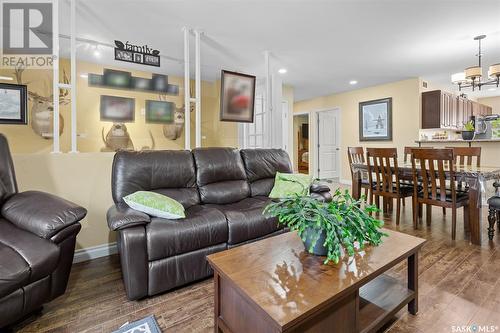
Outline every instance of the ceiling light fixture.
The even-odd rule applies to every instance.
[[[12,77],[4,76],[0,76],[0,80],[4,80],[11,81],[14,79]]]
[[[350,83],[348,84],[353,85],[355,85],[359,82],[355,80],[352,80],[348,82]]]
[[[277,71],[281,74],[283,74],[287,73],[287,69],[285,68],[281,68]]]
[[[473,38],[478,41],[478,54],[475,55],[478,57],[478,65],[469,67],[462,72],[456,73],[451,75],[451,79],[452,83],[457,84],[460,92],[464,88],[470,88],[474,91],[476,87],[480,90],[482,86],[491,85],[496,85],[496,87],[499,87],[500,81],[500,63],[494,64],[489,67],[488,74],[486,80],[483,80],[482,65],[482,59],[481,42],[487,35],[480,35]]]
[[[100,57],[101,54],[98,48],[98,47],[97,43],[94,48],[93,55],[96,57]]]

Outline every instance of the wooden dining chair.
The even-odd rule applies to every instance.
[[[404,162],[405,164],[409,162],[411,162],[411,149],[416,147],[405,146],[404,149]]]
[[[412,151],[412,167],[414,184],[420,180],[422,188],[420,194],[415,189],[413,198],[414,202],[414,207],[418,210],[420,204],[426,204],[426,215],[427,225],[431,224],[431,206],[437,206],[452,209],[452,239],[455,240],[456,236],[456,217],[458,208],[464,207],[464,224],[468,224],[469,209],[468,204],[468,194],[464,192],[458,192],[456,186],[454,156],[452,149],[416,149]],[[413,217],[414,229],[418,228],[417,219],[417,212],[414,212]]]
[[[419,149],[422,147],[417,147],[405,146],[403,155],[404,157],[404,164],[411,163],[411,153],[412,149]],[[408,184],[413,185],[413,179],[410,180],[406,179],[402,179],[402,182]],[[405,206],[405,199],[403,199],[403,206]],[[428,147],[431,148],[433,147]]]
[[[472,166],[473,164],[480,168],[481,152],[481,147],[445,147],[453,150],[454,160],[457,165],[463,165]],[[475,164],[474,162],[475,159]]]
[[[480,168],[481,158],[481,147],[445,147],[453,150],[454,157],[454,161],[456,166],[470,166],[474,165]],[[457,182],[457,191],[467,191],[466,185],[461,182]],[[446,209],[447,208],[443,207],[443,214],[446,214]]]
[[[399,225],[400,221],[401,201],[405,198],[413,195],[413,186],[407,184],[401,183],[398,166],[397,149],[395,148],[367,148],[367,163],[368,167],[369,183],[373,184],[371,190],[372,194],[377,202],[379,197],[384,197],[384,201],[396,199],[396,224]],[[384,204],[384,212],[387,206]]]
[[[351,174],[351,178],[354,183],[355,177],[353,169],[351,164],[365,164],[365,158],[364,151],[363,147],[348,147],[348,158]],[[364,189],[365,196],[368,200],[368,197],[371,205],[373,202],[373,198],[368,196],[370,192],[370,187],[368,178],[365,174],[365,176],[361,175],[361,188]]]

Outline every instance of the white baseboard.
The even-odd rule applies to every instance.
[[[115,254],[118,252],[116,242],[113,243],[105,244],[88,248],[76,250],[74,256],[73,263],[77,263],[86,261]]]

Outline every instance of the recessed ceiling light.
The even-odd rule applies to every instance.
[[[348,82],[350,83],[348,84],[353,85],[355,85],[359,82],[355,80],[352,80]]]
[[[84,78],[88,78],[88,74],[83,73],[79,75],[81,76],[79,77]]]
[[[94,56],[96,57],[100,57],[101,54],[98,49],[95,49],[93,53]]]
[[[6,80],[11,81],[14,79],[12,77],[4,76],[0,76],[0,80]]]
[[[281,74],[283,74],[287,73],[287,69],[286,68],[282,68],[277,71]]]

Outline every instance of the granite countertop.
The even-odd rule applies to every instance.
[[[472,142],[500,142],[500,139],[476,139],[472,140],[454,139],[428,139],[426,140],[415,140],[416,143],[425,143],[430,142],[428,143],[439,142],[447,143],[456,142],[463,142],[467,143]]]

